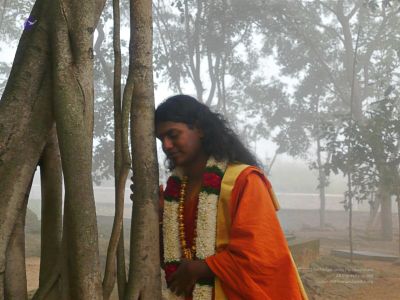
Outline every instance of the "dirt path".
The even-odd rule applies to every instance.
[[[26,260],[27,281],[27,286],[28,292],[30,292],[37,289],[39,284],[39,276],[40,262],[40,258],[38,257],[27,257]]]
[[[299,238],[314,239],[320,239],[320,258],[312,265],[303,272],[303,283],[309,284],[310,292],[308,293],[311,300],[351,299],[376,300],[400,300],[400,265],[393,264],[392,262],[387,262],[368,260],[355,260],[355,265],[350,266],[348,259],[334,257],[330,254],[332,249],[348,249],[348,234],[346,230],[335,228],[328,230],[322,231],[311,228],[307,229],[303,228],[293,233]],[[354,229],[354,250],[366,250],[395,255],[398,253],[398,232],[395,233],[395,238],[391,241],[384,241],[378,240],[379,236],[374,239],[365,237],[364,232]],[[39,271],[40,261],[39,257],[29,257],[26,259],[27,271],[28,291],[32,291],[38,288]],[[117,299],[117,294],[115,290],[112,299]],[[350,272],[347,268],[351,268]]]
[[[310,300],[328,300],[332,299],[365,300],[396,300],[400,299],[400,265],[395,265],[391,262],[383,262],[362,260],[364,261],[355,261],[359,269],[364,270],[366,276],[361,277],[366,278],[370,281],[368,282],[359,283],[357,278],[343,278],[343,276],[339,276],[339,283],[337,278],[319,282],[320,287],[323,288],[320,295],[314,294],[310,294]],[[28,291],[36,290],[38,286],[40,260],[38,257],[28,257],[26,260],[27,269]],[[115,292],[112,299],[117,299]]]
[[[355,299],[376,300],[380,299],[385,300],[392,300],[400,299],[400,265],[396,265],[390,262],[363,261],[363,265],[366,267],[374,270],[372,281],[371,283],[358,287],[354,292],[350,294],[348,299]]]
[[[400,300],[400,265],[389,262],[370,260],[354,260],[355,265],[351,266],[348,259],[344,258],[338,258],[331,255],[331,249],[349,249],[348,234],[347,230],[337,228],[330,230],[321,231],[315,228],[303,229],[295,232],[296,236],[304,238],[320,239],[320,259],[314,267],[311,266],[306,277],[310,278],[309,282],[311,292],[309,292],[310,300],[352,299],[375,300]],[[392,241],[387,241],[379,240],[379,235],[373,235],[374,238],[366,236],[364,231],[360,230],[354,229],[354,239],[353,244],[354,250],[365,250],[377,252],[384,254],[397,255],[399,242],[398,235],[396,231]],[[349,268],[353,270],[345,270]]]

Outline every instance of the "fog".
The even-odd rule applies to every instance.
[[[278,216],[311,299],[398,299],[400,292],[399,234],[400,182],[400,47],[400,3],[396,1],[257,1],[226,0],[209,1],[193,0],[183,7],[180,1],[153,0],[155,98],[157,105],[168,96],[179,93],[187,93],[210,106],[212,110],[222,113],[249,149],[255,152],[276,193],[281,206]],[[111,6],[108,2],[95,35],[95,117],[93,161],[93,177],[100,236],[100,253],[104,256],[114,213],[112,84],[112,31]],[[0,1],[0,95],[4,90],[20,35],[33,1]],[[41,206],[40,179],[37,170],[28,205],[32,213],[27,222],[27,256],[34,265],[39,254]],[[122,3],[123,80],[126,80],[129,34],[128,3]],[[164,165],[164,156],[159,146],[160,184],[165,184],[168,175]],[[124,217],[129,220],[131,213],[129,180],[126,188]],[[27,282],[31,289],[37,288],[37,279],[34,275]],[[129,244],[129,221],[125,227],[126,243]],[[354,264],[349,267],[351,253]]]

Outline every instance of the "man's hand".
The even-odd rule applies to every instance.
[[[171,280],[167,283],[172,292],[179,296],[184,295],[189,295],[191,292],[197,280],[203,278],[210,278],[214,277],[214,275],[206,263],[202,260],[196,260],[192,261],[186,260],[182,260],[180,265],[175,273],[171,276]]]

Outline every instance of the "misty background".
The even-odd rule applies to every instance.
[[[169,96],[179,93],[190,94],[223,115],[250,149],[257,155],[276,192],[281,205],[279,216],[282,226],[286,233],[320,240],[323,252],[336,247],[347,248],[350,210],[354,219],[355,249],[377,251],[390,255],[400,255],[398,204],[400,193],[400,119],[400,29],[400,2],[387,0],[379,1],[303,1],[297,0],[267,1],[217,0],[209,1],[193,0],[189,1],[153,0],[155,100],[157,104]],[[98,216],[114,216],[112,89],[113,85],[112,12],[109,0],[96,31],[94,44],[95,60],[95,118],[93,162],[93,173],[97,211]],[[32,0],[1,0],[0,6],[0,95],[4,90],[19,38],[32,5]],[[128,2],[123,2],[121,11],[122,27],[123,83],[126,79],[129,30]],[[40,179],[35,176],[28,207],[40,220]],[[158,144],[160,168],[160,183],[165,183],[167,175],[163,162],[164,157]],[[124,218],[130,218],[130,190],[127,185]]]

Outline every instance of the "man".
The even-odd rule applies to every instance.
[[[178,95],[168,99],[157,108],[155,115],[156,133],[162,144],[163,150],[167,156],[168,167],[173,173],[169,179],[164,193],[162,235],[163,267],[168,288],[163,290],[163,298],[168,299],[253,299],[307,299],[275,211],[278,207],[269,182],[257,167],[257,161],[228,126],[221,116],[215,113],[192,97],[185,95]]]

